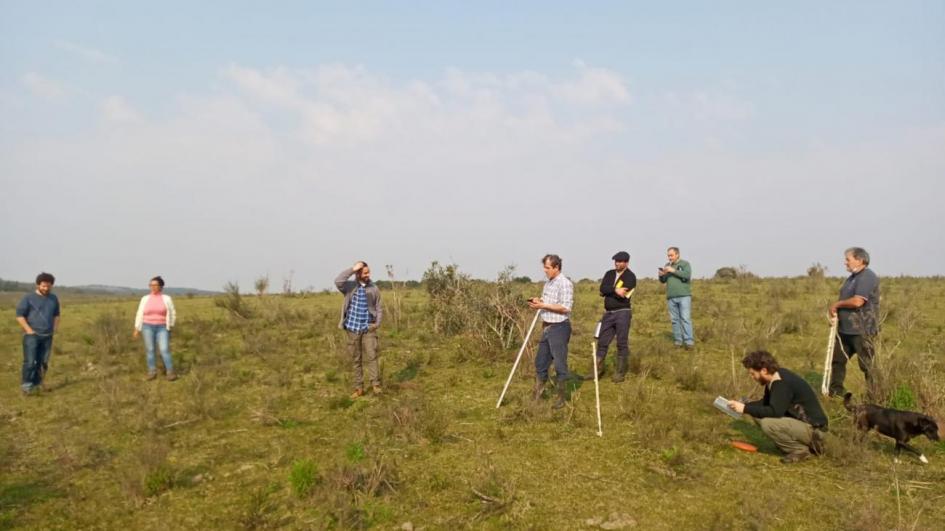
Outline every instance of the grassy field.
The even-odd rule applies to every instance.
[[[604,435],[597,438],[592,381],[573,390],[571,404],[558,412],[528,397],[534,374],[531,356],[524,360],[502,408],[494,407],[516,349],[488,349],[467,331],[448,336],[435,332],[429,296],[422,288],[385,293],[388,316],[380,334],[386,394],[352,401],[349,368],[337,324],[341,295],[247,297],[243,318],[205,298],[176,298],[179,322],[171,343],[181,380],[145,382],[143,345],[130,339],[136,300],[63,298],[63,326],[56,339],[46,391],[38,396],[20,396],[21,337],[13,316],[14,295],[2,296],[0,399],[0,528],[204,529],[269,528],[322,528],[439,529],[460,527],[554,529],[945,529],[945,444],[916,439],[932,463],[923,465],[909,455],[894,465],[890,440],[872,435],[856,443],[849,416],[838,401],[825,403],[832,424],[826,457],[782,466],[777,451],[751,423],[731,420],[711,407],[715,396],[761,396],[738,362],[745,351],[763,346],[818,388],[828,328],[823,311],[840,286],[837,278],[696,280],[693,312],[698,346],[692,353],[673,349],[662,291],[655,281],[643,281],[635,295],[631,346],[636,372],[623,383],[601,382]],[[878,354],[884,402],[945,417],[945,279],[883,278],[883,339]],[[570,365],[581,373],[590,372],[592,331],[602,306],[593,283],[580,283],[577,288]],[[864,381],[854,361],[848,371],[848,387],[859,395]],[[758,454],[741,453],[728,445],[735,438],[758,444]],[[515,288],[537,296],[538,284]]]

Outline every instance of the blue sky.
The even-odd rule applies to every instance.
[[[668,245],[679,245],[700,276],[720,266],[742,264],[765,275],[795,275],[817,260],[840,275],[840,254],[850,244],[868,247],[880,274],[942,274],[945,252],[935,249],[916,261],[915,248],[944,238],[937,199],[945,189],[945,4],[938,2],[673,3],[427,2],[250,3],[0,2],[0,174],[2,215],[0,277],[30,279],[38,268],[53,270],[65,284],[104,283],[136,285],[159,272],[175,284],[214,288],[231,279],[248,284],[258,274],[293,278],[298,286],[326,287],[336,270],[358,258],[393,264],[404,276],[417,277],[432,260],[453,261],[478,276],[489,277],[508,263],[537,278],[536,257],[550,251],[565,256],[565,272],[577,278],[599,276],[616,250],[628,249],[637,273],[650,277]]]

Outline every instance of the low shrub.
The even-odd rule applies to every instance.
[[[167,464],[161,464],[146,474],[144,478],[144,494],[148,497],[155,496],[165,491],[169,490],[174,486],[175,480],[175,474],[171,467]]]
[[[294,461],[291,468],[289,478],[292,491],[296,497],[303,498],[310,494],[318,481],[317,469],[315,464],[312,460],[306,459]]]

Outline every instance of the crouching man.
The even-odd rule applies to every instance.
[[[772,439],[785,456],[780,460],[784,463],[795,463],[809,458],[811,454],[820,455],[824,449],[824,435],[828,422],[814,391],[804,379],[789,370],[780,367],[774,356],[765,351],[756,351],[747,355],[742,361],[751,378],[765,388],[763,400],[746,403],[736,401],[728,401],[729,408],[753,417],[765,434]]]

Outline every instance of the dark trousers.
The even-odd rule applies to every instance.
[[[23,336],[23,360],[21,386],[24,391],[30,391],[33,387],[37,387],[42,383],[44,375],[47,370],[52,347],[53,335],[47,335],[29,334]]]
[[[568,379],[570,375],[567,362],[568,346],[571,334],[571,326],[570,319],[560,323],[549,324],[544,327],[535,360],[536,376],[539,381],[544,382],[548,380],[549,367],[554,363],[556,378],[558,382]]]
[[[864,373],[867,384],[868,390],[872,392],[872,377],[870,371],[873,362],[874,350],[873,337],[860,335],[849,335],[840,333],[837,337],[835,342],[829,387],[830,394],[841,395],[845,394],[844,383],[846,372],[847,358],[856,355],[860,369]]]
[[[616,337],[618,359],[628,359],[630,354],[629,349],[629,334],[632,318],[632,313],[630,309],[605,312],[601,320],[601,325],[600,334],[598,340],[597,358],[599,364],[604,362],[611,341]]]

